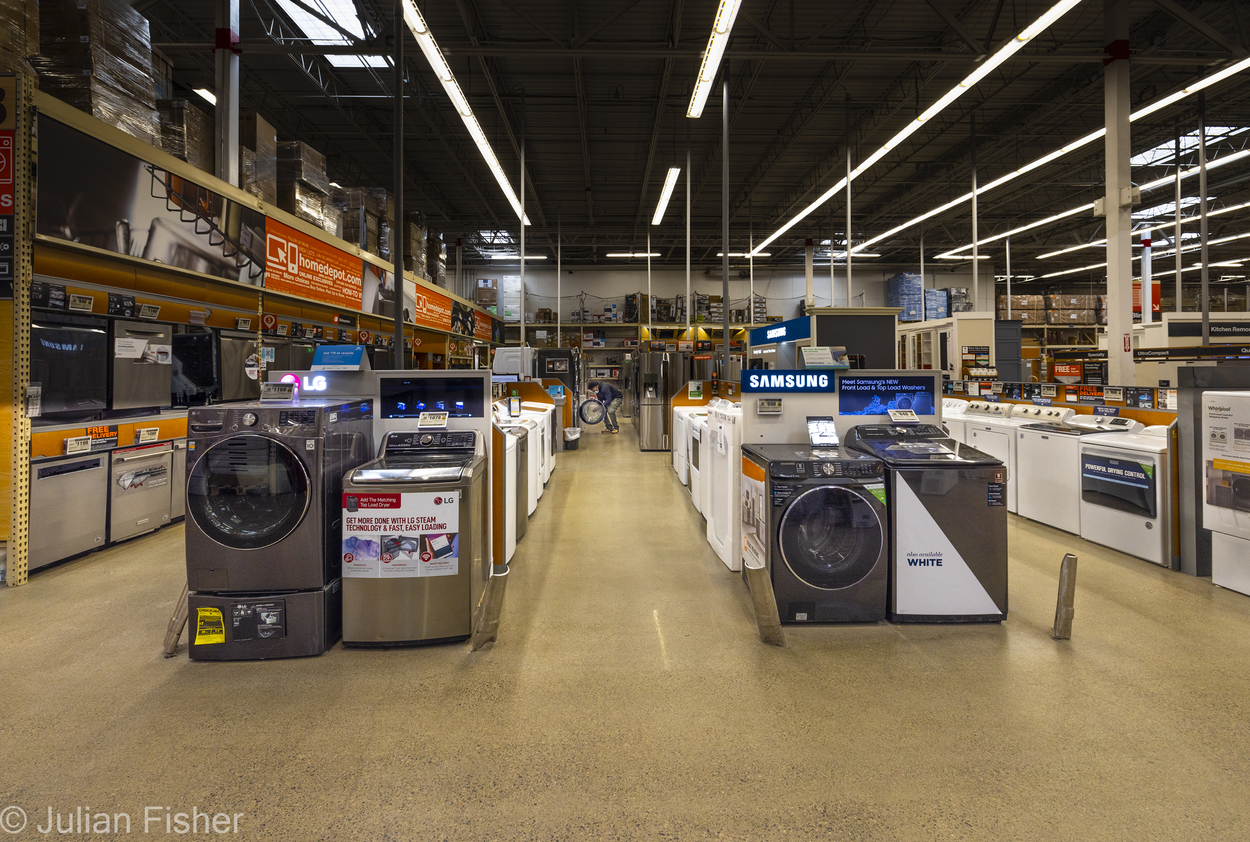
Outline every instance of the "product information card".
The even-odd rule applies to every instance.
[[[457,575],[460,545],[458,520],[460,496],[457,492],[427,493],[349,493],[343,495],[342,572],[343,578],[407,578]]]

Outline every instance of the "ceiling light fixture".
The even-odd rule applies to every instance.
[[[1105,247],[1106,237],[1087,243],[1038,255],[1034,259],[1045,259],[1083,249]],[[1250,201],[1225,207],[1216,210],[1208,211],[1208,217],[1212,217],[1225,214],[1250,207]],[[1174,222],[1165,223],[1135,230],[1133,235],[1143,235],[1162,230],[1174,228]],[[1185,217],[1181,219],[1182,224],[1198,222],[1201,216],[1197,216]]]
[[[530,220],[523,214],[520,202],[468,102],[414,0],[403,0],[403,18],[435,74],[439,80],[493,175],[519,218],[523,218],[523,225],[531,225]]]
[[[488,259],[495,260],[511,260],[518,261],[520,260],[520,256],[516,254],[491,254]],[[524,259],[527,261],[540,260],[544,260],[548,258],[544,255],[526,255]]]
[[[766,252],[752,255],[751,253],[736,252],[729,253],[729,257],[734,258],[744,258],[753,256],[756,257],[770,257],[772,253]],[[723,257],[725,253],[717,253],[717,257]]]
[[[205,88],[195,88],[194,92],[214,106],[216,105],[216,97],[213,92]]]
[[[713,27],[703,55],[700,68],[687,112],[688,117],[699,118],[703,111],[722,58],[728,43],[732,28],[742,0],[720,0]]]
[[[635,258],[656,257],[660,257],[661,253],[609,253],[604,256],[611,258]]]
[[[681,169],[677,167],[671,167],[668,171],[657,207],[652,221],[652,225],[660,225],[678,178]]]
[[[1179,91],[1169,94],[1131,114],[1129,120],[1133,122],[1209,87],[1237,73],[1250,68],[1250,57],[1226,67],[1208,77],[1196,81]],[[977,196],[995,189],[1025,174],[1104,137],[1106,130],[1102,128],[1067,144],[1005,175],[978,188]],[[973,194],[968,193],[868,240],[852,249],[852,253],[880,242],[939,214],[970,201]],[[1014,232],[1009,233],[978,241],[978,245],[1011,236]],[[1066,214],[1067,215],[1093,208],[1092,204]],[[1057,219],[1053,217],[1045,221],[1026,226],[1030,228]],[[1172,182],[1173,176],[1160,181]],[[960,249],[972,248],[969,244]]]
[[[947,92],[877,150],[866,158],[845,177],[810,204],[760,244],[755,251],[761,250],[824,204],[833,196],[843,190],[848,182],[852,182],[925,123],[936,116],[1068,11],[1079,4],[1082,0],[1060,0],[1031,24],[1010,40],[993,55],[977,66],[975,70]],[[852,254],[857,254],[868,244],[864,243],[858,248],[851,248]]]

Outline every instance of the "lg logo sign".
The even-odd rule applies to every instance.
[[[327,390],[328,385],[326,377],[322,375],[317,375],[311,376],[305,375],[301,378],[293,374],[286,374],[281,378],[281,382],[288,383],[293,383],[304,390],[318,392]]]

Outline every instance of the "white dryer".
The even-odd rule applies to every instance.
[[[687,452],[689,444],[688,423],[691,407],[677,407],[672,410],[671,441],[671,462],[673,469],[678,475],[683,485],[688,483],[688,471],[686,467]]]
[[[706,535],[709,542],[723,562],[733,571],[741,570],[741,534],[742,520],[739,508],[741,483],[741,454],[743,419],[742,405],[723,402],[718,406],[713,405],[708,412],[704,471],[710,473],[707,486]]]
[[[557,416],[553,405],[530,402],[523,402],[521,406],[523,416],[528,415],[542,421],[541,457],[542,477],[544,483],[548,482],[555,466],[556,451],[555,440],[555,433],[558,429]]]
[[[966,420],[965,415],[969,401],[964,399],[947,397],[943,399],[942,414],[942,424],[951,438],[962,443],[966,443],[964,437],[966,428],[965,424]]]
[[[532,417],[522,417],[515,420],[520,426],[524,426],[528,432],[528,486],[527,515],[532,515],[536,510],[538,499],[542,492],[543,484],[541,477],[541,443],[537,440],[540,434],[540,422]]]
[[[1165,567],[1174,568],[1171,527],[1171,462],[1169,455],[1171,426],[1155,426],[1133,433],[1110,433],[1080,438],[1079,442],[1081,489],[1080,512],[1080,531],[1081,537]]]
[[[503,498],[504,520],[505,562],[510,563],[515,553],[517,542],[517,481],[518,437],[504,430],[503,438],[505,447],[504,460]]]
[[[1019,428],[1016,433],[1018,480],[1018,514],[1077,535],[1081,533],[1081,500],[1080,445],[1083,438],[1114,432],[1138,432],[1144,427],[1140,423],[1127,418],[1084,415],[1073,415],[1061,423],[1030,423]]]
[[[710,471],[705,463],[706,457],[705,443],[709,441],[707,430],[708,417],[704,415],[692,415],[689,422],[690,429],[689,442],[689,486],[694,507],[703,514],[706,520],[705,502],[707,498],[707,481],[710,476]]]

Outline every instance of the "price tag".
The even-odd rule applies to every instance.
[[[892,423],[896,424],[911,425],[919,424],[919,418],[913,410],[907,409],[889,409],[888,413]]]
[[[40,383],[30,383],[27,387],[27,397],[26,414],[28,418],[35,418],[41,416],[41,402],[42,388]]]
[[[435,429],[446,429],[449,415],[447,412],[422,412],[419,416],[417,425],[418,430]]]
[[[71,294],[69,298],[68,310],[72,311],[91,312],[93,309],[94,297],[85,295]]]
[[[157,442],[159,440],[160,430],[158,427],[151,427],[138,429],[137,444],[145,444]]]
[[[153,320],[158,318],[161,308],[159,305],[147,304],[140,304],[138,310],[138,317],[142,319]]]
[[[250,330],[251,322],[251,318],[236,318],[236,329],[243,331]]]
[[[288,403],[295,400],[297,387],[295,383],[285,382],[277,383],[261,383],[260,401],[267,403]]]
[[[757,415],[778,415],[782,414],[783,408],[783,399],[779,398],[757,398]]]
[[[66,455],[70,455],[90,452],[92,448],[92,438],[89,436],[80,436],[82,437],[65,438],[65,451]]]

